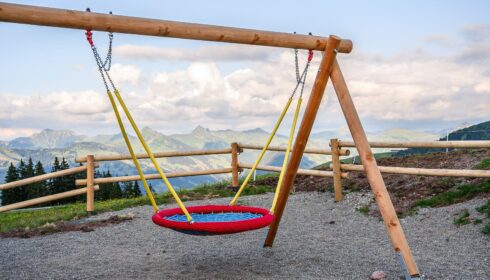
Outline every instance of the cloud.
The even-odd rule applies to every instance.
[[[113,80],[116,84],[127,84],[136,85],[140,82],[142,70],[141,69],[133,65],[125,65],[117,63],[117,64],[112,65],[110,73]]]
[[[257,127],[271,129],[295,85],[294,51],[263,48],[264,52],[238,52],[234,49],[246,50],[250,48],[231,45],[223,45],[180,51],[152,47],[118,48],[118,55],[133,55],[149,59],[184,59],[191,63],[177,70],[151,72],[134,65],[115,64],[112,74],[137,122],[142,126],[150,126],[165,132],[185,132],[199,124],[214,129],[248,129]],[[407,50],[393,56],[372,55],[360,52],[347,55],[339,54],[338,58],[356,106],[362,119],[372,123],[381,123],[396,127],[407,124],[422,129],[439,129],[430,125],[446,122],[468,122],[490,118],[490,63],[484,63],[490,56],[484,49],[489,39],[481,36],[489,27],[465,27],[458,36],[468,38],[462,46],[450,47],[451,51],[436,55],[423,48]],[[81,127],[91,129],[92,133],[104,131],[108,128],[117,129],[111,108],[104,93],[91,90],[77,92],[64,91],[26,96],[0,93],[0,139],[13,134],[4,132],[4,127],[40,128],[61,126],[74,129]],[[317,129],[339,127],[346,125],[330,83],[317,118]],[[321,55],[315,53],[305,91],[305,99],[308,98]],[[251,61],[226,72],[220,71],[219,62],[246,59]],[[291,108],[283,126],[286,131],[291,119],[293,108]],[[300,56],[303,65],[306,53],[302,51]]]
[[[247,46],[231,44],[227,44],[225,45],[215,45],[202,47],[191,50],[189,49],[164,48],[151,46],[122,45],[114,48],[114,52],[116,55],[131,59],[155,60],[156,59],[178,61],[222,61],[252,61],[269,60],[279,53],[277,49],[254,46]]]
[[[67,92],[63,91],[46,94],[35,94],[27,96],[8,94],[0,94],[0,138],[10,137],[12,131],[19,129],[19,135],[23,135],[25,131],[42,128],[51,127],[58,127],[62,124],[75,127],[79,124],[98,126],[94,121],[100,120],[100,114],[107,114],[111,110],[104,94],[93,91]]]

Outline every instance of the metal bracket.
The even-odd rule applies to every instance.
[[[410,274],[407,267],[403,257],[401,253],[400,252],[396,252],[397,255],[399,259],[400,265],[402,269],[405,279],[406,280],[424,280],[418,275],[410,275]]]

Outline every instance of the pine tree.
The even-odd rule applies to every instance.
[[[139,181],[134,181],[133,188],[133,194],[134,196],[132,197],[138,197],[142,195],[138,182]]]
[[[47,185],[46,181],[42,181],[32,184],[29,190],[28,195],[30,199],[44,196],[48,195],[48,192]],[[38,176],[46,174],[45,173],[44,168],[41,162],[39,161],[35,164],[34,171],[34,176]]]
[[[133,183],[131,182],[123,182],[122,185],[122,197],[125,198],[129,198],[133,197]]]
[[[2,205],[7,205],[15,202],[15,193],[16,189],[9,189],[1,191],[1,195],[2,201]],[[17,168],[11,163],[10,164],[5,177],[5,182],[7,183],[19,180]]]
[[[71,174],[72,175],[66,175],[61,177],[61,192],[71,191],[76,189],[75,180],[75,175]],[[66,170],[70,168],[70,167],[68,163],[65,158],[62,158],[62,160],[60,164],[60,170]],[[76,201],[76,197],[71,197],[63,199],[59,202],[63,203],[72,203]]]
[[[149,188],[151,193],[155,195],[156,193],[156,192],[151,183],[149,183]]]
[[[27,194],[28,186],[21,186],[16,188],[15,189],[15,193],[14,198],[15,196],[15,201],[13,202],[19,202],[27,200]],[[23,160],[21,159],[19,164],[17,168],[18,175],[18,179],[20,180],[25,179],[29,177],[28,168]]]
[[[87,177],[87,173],[86,171],[82,171],[82,172],[77,173],[73,176],[75,176],[75,180],[80,179],[86,179]],[[81,195],[76,197],[76,200],[80,202],[86,202],[86,195]],[[80,162],[79,166],[83,166],[82,162],[81,164]]]
[[[62,181],[61,177],[57,177],[52,179],[51,179],[48,184],[49,194],[54,194],[59,193],[63,191]],[[59,160],[57,157],[55,157],[51,171],[52,172],[56,172],[61,170],[61,168]],[[59,201],[54,201],[50,204],[59,204]]]
[[[97,199],[100,200],[106,200],[111,199],[122,198],[123,196],[123,192],[120,187],[118,183],[114,182],[116,183],[109,183],[99,184],[100,188],[97,194]],[[102,177],[107,178],[113,177],[109,170],[107,171],[102,173]]]
[[[110,183],[108,187],[108,199],[113,199],[122,198],[122,191],[119,185],[119,183],[115,182],[114,183]],[[106,174],[106,177],[112,177],[112,175],[109,170],[108,170]]]
[[[25,177],[23,178],[28,178],[36,176],[35,175],[34,164],[31,157],[29,157],[28,162],[25,168]],[[31,199],[37,197],[38,197],[35,188],[35,184],[25,185],[26,189],[25,188],[26,193],[26,199]]]

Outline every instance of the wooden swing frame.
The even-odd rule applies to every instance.
[[[275,218],[270,227],[264,244],[265,248],[272,246],[296,175],[329,78],[330,78],[360,157],[393,247],[395,251],[399,256],[407,279],[418,279],[419,271],[415,262],[377,164],[372,152],[354,104],[336,58],[337,53],[350,53],[352,49],[352,42],[332,35],[327,38],[323,37],[246,29],[189,23],[104,14],[6,3],[0,3],[0,21],[6,22],[78,29],[87,29],[111,32],[222,42],[290,48],[319,50],[324,52],[307,105],[293,147],[291,156],[287,167],[275,210]]]

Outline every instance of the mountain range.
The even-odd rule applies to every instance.
[[[59,130],[45,129],[28,137],[21,137],[6,141],[0,141],[0,182],[5,176],[6,170],[11,161],[16,165],[20,159],[30,157],[35,161],[41,161],[49,173],[54,157],[64,157],[71,165],[75,166],[74,158],[78,156],[84,156],[88,154],[113,154],[128,153],[121,134],[111,134],[90,136],[78,134],[71,130]],[[186,134],[180,134],[166,135],[158,131],[146,127],[142,129],[142,134],[153,151],[178,151],[204,149],[212,149],[229,147],[232,142],[263,145],[269,136],[268,132],[259,128],[243,131],[229,130],[212,130],[199,126]],[[230,155],[218,155],[214,156],[201,156],[158,159],[161,166],[168,172],[228,167],[230,163]],[[438,138],[437,134],[400,129],[392,129],[374,133],[368,133],[368,138],[372,140],[399,141],[415,141],[434,140]],[[336,137],[343,140],[350,140],[350,134],[337,131],[324,131],[311,134],[308,147],[315,148],[328,148],[330,138]],[[113,175],[132,175],[136,173],[131,161],[106,162],[101,164],[101,170],[110,170]],[[224,178],[225,174],[224,175],[202,176],[170,179],[178,187],[186,188],[207,182],[212,182]],[[302,167],[307,168],[328,161],[330,157],[319,155],[305,155],[302,162]],[[284,156],[280,153],[269,152],[264,158],[262,164],[280,165]],[[241,162],[253,163],[259,151],[246,151],[238,157]],[[287,136],[277,134],[272,144],[285,146],[287,142]],[[145,172],[154,173],[154,169],[149,160],[141,160],[141,164]],[[130,136],[136,152],[141,153],[145,152],[135,136]],[[164,186],[155,180],[153,184],[157,192],[165,190]]]

